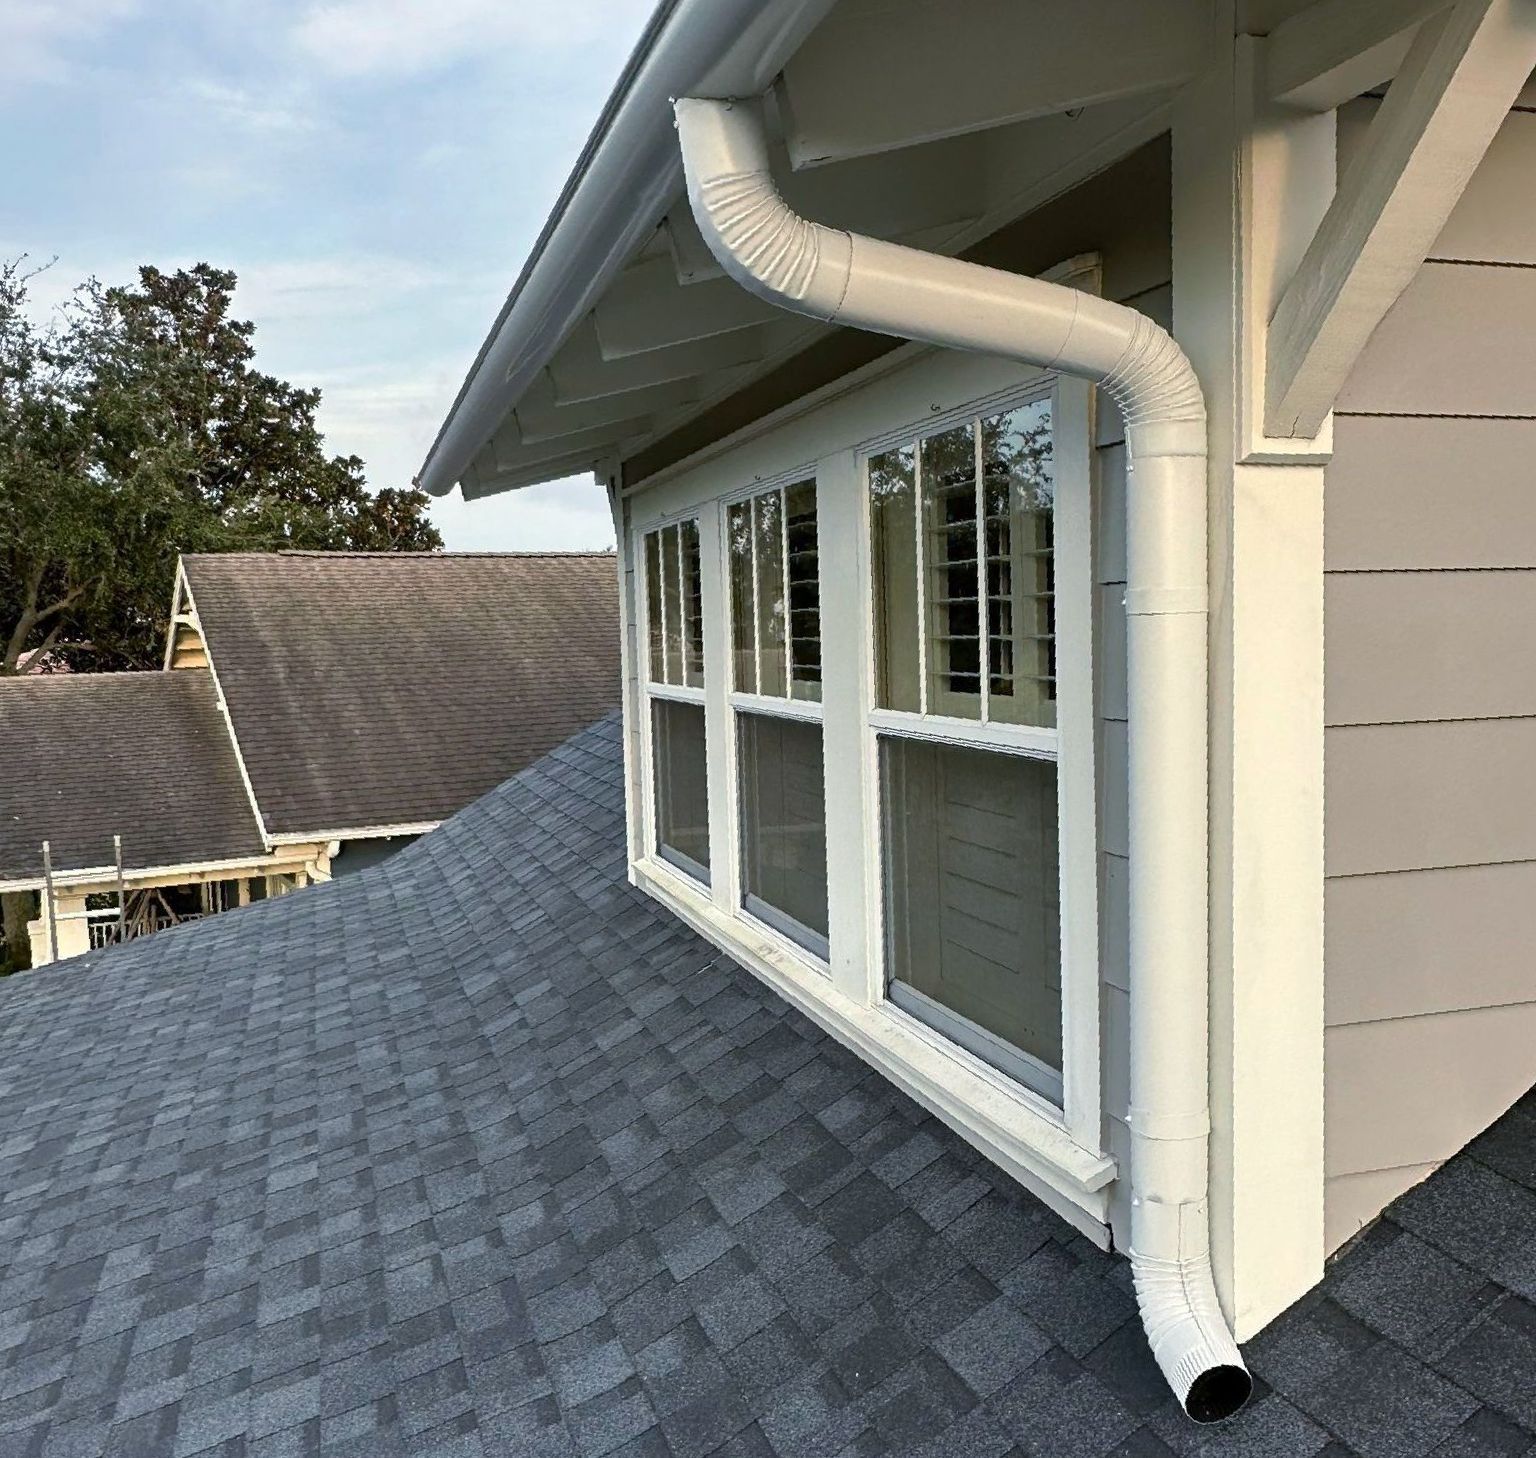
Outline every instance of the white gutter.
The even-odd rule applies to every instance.
[[[1144,1327],[1155,1358],[1189,1416],[1203,1423],[1225,1418],[1246,1402],[1252,1383],[1218,1305],[1211,1266],[1208,1207],[1208,1038],[1206,413],[1200,385],[1186,357],[1166,331],[1129,308],[1069,288],[837,230],[799,218],[783,202],[772,181],[758,104],[684,99],[674,107],[690,201],[702,234],[728,274],[755,295],[812,318],[943,346],[1009,358],[1091,379],[1119,404],[1126,418],[1130,476],[1127,505],[1129,702],[1132,1269]]]
[[[628,62],[508,298],[476,358],[416,478],[416,485],[437,496],[449,492],[577,323],[594,307],[610,281],[633,257],[681,193],[682,176],[671,127],[671,97],[702,90],[716,94],[755,94],[765,89],[834,0],[662,0]]]

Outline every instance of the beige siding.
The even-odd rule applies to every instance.
[[[1536,182],[1536,115],[1514,113],[1436,245],[1433,256],[1374,336],[1340,400],[1335,458],[1327,474],[1326,1237],[1336,1247],[1488,1124],[1536,1080],[1536,703],[1536,267]],[[1340,123],[1341,162],[1357,147],[1373,104],[1350,107]]]
[[[1390,570],[1450,570],[1476,568],[1529,568],[1536,563],[1536,495],[1532,475],[1536,454],[1536,419],[1503,420],[1343,416],[1336,421],[1334,458],[1327,472],[1326,567],[1330,573]]]

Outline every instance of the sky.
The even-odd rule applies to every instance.
[[[0,204],[0,257],[57,260],[34,284],[34,303],[45,309],[87,276],[128,283],[141,262],[168,268],[204,261],[237,271],[236,313],[255,322],[258,366],[323,393],[319,419],[334,452],[364,457],[372,487],[409,484],[643,25],[652,0],[0,0],[0,132],[11,138]],[[613,540],[607,501],[587,477],[465,503],[456,492],[431,508],[450,550],[606,548]]]

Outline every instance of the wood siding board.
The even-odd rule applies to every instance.
[[[1373,1221],[1388,1204],[1427,1178],[1438,1168],[1437,1164],[1427,1163],[1333,1177],[1325,1179],[1325,1243],[1329,1254],[1333,1253]]]
[[[1536,269],[1427,262],[1373,335],[1336,403],[1342,413],[1536,418]]]
[[[1100,633],[1098,648],[1098,689],[1100,718],[1112,721],[1128,719],[1127,646],[1127,625],[1124,607],[1125,588],[1123,584],[1107,584],[1099,587],[1100,605],[1099,617]]]
[[[1123,442],[1100,448],[1097,453],[1098,469],[1098,488],[1096,538],[1096,564],[1099,582],[1122,584],[1126,582],[1126,450]],[[1099,414],[1102,419],[1107,402],[1100,398]]]
[[[1536,861],[1331,879],[1326,885],[1326,1016],[1330,1026],[1525,1002],[1536,1002],[1536,961],[1529,950],[1536,945]],[[1114,904],[1106,881],[1106,907]]]
[[[1459,1011],[1328,1028],[1325,1037],[1327,1104],[1326,1174],[1333,1176],[1444,1161],[1490,1124],[1528,1090],[1536,1076],[1536,1001],[1505,1007]]]
[[[1326,723],[1331,726],[1536,715],[1536,570],[1508,571],[1389,572],[1330,574],[1325,583],[1326,642]]]
[[[1325,747],[1328,794],[1326,872],[1332,876],[1536,860],[1536,718],[1339,727],[1327,730]]]
[[[1335,457],[1328,467],[1325,566],[1330,572],[1486,568],[1536,568],[1536,495],[1531,474],[1536,457],[1536,420],[1491,420],[1344,416],[1335,421]]]
[[[1101,975],[1104,982],[1123,991],[1129,992],[1129,862],[1126,857],[1105,852],[1101,857]]]
[[[1101,848],[1112,855],[1128,856],[1128,791],[1127,772],[1128,738],[1126,722],[1105,720],[1102,725],[1103,804],[1101,830]]]

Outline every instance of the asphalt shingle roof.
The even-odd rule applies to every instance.
[[[241,753],[269,832],[282,835],[424,823],[445,819],[619,704],[620,664],[616,558],[610,553],[282,553],[189,554],[182,559],[212,663],[227,702]]]
[[[41,842],[47,838],[55,871],[113,865],[113,834],[121,834],[125,867],[132,870],[262,855],[264,846],[207,670],[177,672],[0,677],[0,877],[42,881]]]
[[[1146,1353],[1123,1261],[1098,1251],[922,1110],[625,881],[618,723],[599,723],[392,860],[357,876],[8,981],[0,994],[0,1454],[278,1455],[758,1458],[1225,1454],[1317,1458],[1527,1454],[1536,1427],[1536,1099],[1531,1099],[1394,1208],[1313,1293],[1250,1345],[1257,1398],[1220,1430],[1198,1430],[1180,1415]]]

